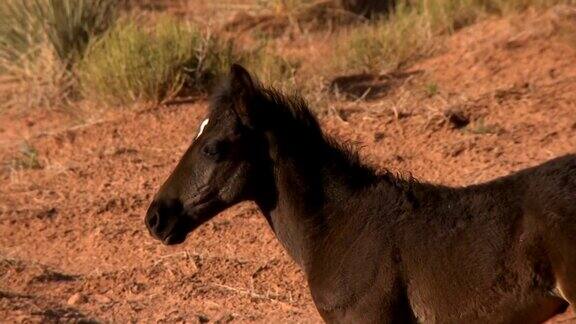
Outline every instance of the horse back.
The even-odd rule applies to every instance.
[[[562,304],[555,300],[549,300],[555,289],[557,261],[566,256],[567,246],[576,246],[576,218],[576,156],[568,155],[487,183],[458,189],[439,188],[436,194],[427,194],[414,214],[397,227],[402,259],[403,273],[412,307],[420,320],[435,322],[509,322],[511,317],[529,313],[545,304],[549,304],[553,311]]]

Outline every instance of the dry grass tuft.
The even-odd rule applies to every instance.
[[[82,57],[87,45],[91,39],[105,31],[116,20],[116,0],[33,0],[27,1],[7,0],[0,3],[0,69],[0,73],[7,75],[21,83],[17,97],[23,98],[25,107],[36,106],[48,106],[65,101],[74,95],[74,80],[73,71],[76,64]]]
[[[339,8],[333,1],[323,1],[315,3],[311,1],[294,0],[292,1],[276,1],[275,5],[265,8],[265,14],[253,15],[246,13],[242,13],[238,15],[231,21],[224,26],[224,30],[235,32],[249,32],[253,35],[262,38],[278,37],[285,35],[295,36],[325,30],[333,30],[338,27],[347,26],[364,22],[366,18]]]
[[[491,15],[503,15],[524,10],[529,7],[546,8],[562,3],[576,3],[574,0],[440,0],[436,1],[420,0],[406,1],[400,2],[390,14],[372,23],[365,24],[358,28],[350,29],[342,34],[336,47],[336,59],[334,63],[336,70],[371,71],[391,70],[398,69],[417,59],[428,55],[442,45],[442,35],[449,34],[482,18]]]
[[[415,3],[401,2],[388,17],[383,17],[375,22],[348,31],[343,34],[336,49],[338,59],[335,63],[341,68],[357,71],[372,71],[397,69],[421,57],[428,55],[439,46],[440,40],[437,36],[447,32],[451,32],[476,20],[482,11],[472,3],[476,0],[461,0],[428,1],[422,0]]]
[[[262,83],[282,90],[289,91],[297,90],[297,85],[295,76],[301,62],[288,59],[277,54],[273,48],[268,43],[264,42],[256,48],[241,52],[239,50],[236,60],[247,67],[250,71],[256,75]]]
[[[25,142],[21,144],[18,154],[14,157],[10,163],[9,167],[14,170],[42,169],[42,164],[40,163],[37,149],[28,142]]]

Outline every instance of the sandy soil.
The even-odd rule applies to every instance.
[[[189,144],[206,109],[202,100],[194,104],[114,111],[71,128],[78,120],[61,111],[6,112],[0,117],[0,238],[0,321],[15,322],[97,321],[112,322],[319,322],[302,273],[287,256],[255,207],[249,203],[234,207],[200,228],[182,246],[166,247],[151,238],[144,227],[143,216],[151,197]],[[416,178],[452,185],[463,185],[481,182],[569,153],[576,153],[576,48],[566,40],[556,22],[565,12],[559,9],[543,15],[530,13],[511,19],[490,20],[462,30],[450,37],[447,47],[437,55],[414,66],[403,76],[385,76],[371,80],[379,91],[365,101],[335,100],[322,122],[328,132],[338,138],[355,143],[367,160],[379,166],[413,174]],[[14,161],[20,159],[23,142],[37,150],[41,168],[17,170]],[[470,120],[469,126],[458,128],[449,119],[456,114]],[[568,314],[563,321],[574,322]]]

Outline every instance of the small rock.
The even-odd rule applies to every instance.
[[[219,318],[214,322],[220,324],[229,323],[233,321],[235,317],[234,314],[226,313]]]
[[[85,300],[85,296],[79,293],[75,293],[67,300],[67,304],[70,305],[75,305],[81,303],[83,303]]]
[[[38,219],[52,219],[56,216],[58,212],[56,208],[54,207],[46,209],[45,209],[37,213],[36,216]]]
[[[202,324],[210,322],[210,318],[207,316],[203,314],[199,314],[195,315],[197,316],[198,323]]]
[[[453,128],[458,129],[462,128],[466,126],[470,123],[470,119],[461,111],[455,110],[450,110],[445,113],[445,115],[448,120],[449,121]]]
[[[111,299],[108,297],[104,295],[99,294],[95,294],[97,295],[94,295],[94,300],[99,303],[107,303],[111,302]]]
[[[466,150],[466,146],[462,143],[458,143],[454,145],[449,147],[444,151],[444,155],[448,157],[456,157],[458,156]]]
[[[136,283],[130,287],[130,291],[135,294],[138,294],[145,290],[145,285],[141,283]]]
[[[405,158],[403,156],[396,154],[391,158],[397,162],[404,162],[405,160]]]

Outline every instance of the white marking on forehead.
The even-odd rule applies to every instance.
[[[209,119],[206,119],[201,123],[198,134],[196,137],[197,138],[203,133],[204,129],[207,125],[209,121]]]

